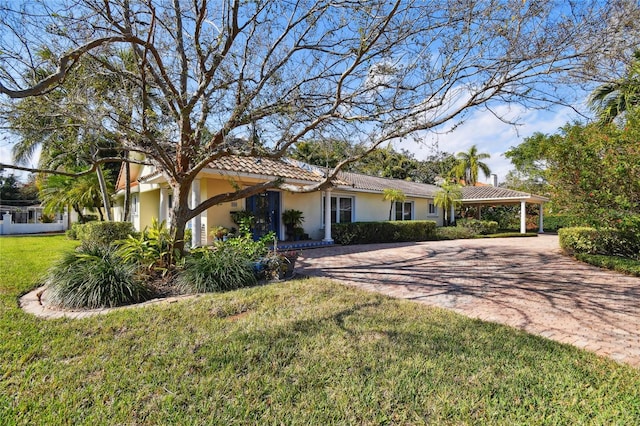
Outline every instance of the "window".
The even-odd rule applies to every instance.
[[[413,220],[413,202],[395,202],[395,220],[399,221],[406,220]]]
[[[428,206],[428,214],[431,215],[437,215],[437,209],[434,203],[429,203]]]
[[[333,196],[331,198],[331,223],[349,223],[353,221],[353,211],[354,201],[353,197]],[[325,199],[323,196],[322,201],[322,215],[323,225],[324,227],[325,214],[324,216],[325,206]]]
[[[131,197],[131,205],[130,207],[132,216],[137,216],[138,214],[138,196],[137,194],[133,194]]]

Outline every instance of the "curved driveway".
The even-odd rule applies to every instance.
[[[304,251],[296,264],[298,271],[304,274],[329,277],[361,288],[452,310],[467,316],[508,325],[561,342],[570,344],[640,368],[640,279],[604,270],[578,262],[560,254],[557,235],[541,235],[536,238],[487,239],[347,246],[340,246]]]

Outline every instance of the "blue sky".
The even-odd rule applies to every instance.
[[[466,151],[474,144],[478,146],[479,152],[485,152],[490,154],[491,158],[485,161],[498,177],[499,182],[503,181],[509,170],[513,169],[510,161],[502,155],[511,147],[520,144],[524,139],[536,132],[548,134],[556,133],[558,129],[568,122],[581,118],[575,111],[566,107],[556,107],[545,110],[528,110],[521,106],[516,105],[512,106],[502,105],[492,109],[504,117],[520,122],[519,126],[510,125],[496,118],[491,112],[484,110],[476,110],[469,114],[465,121],[452,132],[438,135],[431,133],[424,134],[421,138],[425,143],[417,143],[412,140],[408,140],[395,144],[396,148],[406,149],[413,153],[417,159],[424,159],[434,152],[433,147],[437,142],[438,150],[455,154],[462,151]],[[481,182],[491,182],[481,174],[479,178]]]

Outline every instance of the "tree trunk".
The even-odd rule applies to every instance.
[[[185,249],[185,231],[188,223],[191,218],[190,212],[188,207],[189,203],[190,191],[191,185],[183,182],[173,187],[173,192],[174,200],[173,205],[170,210],[170,221],[171,225],[170,230],[174,240],[174,249],[178,249],[180,253],[184,253]],[[196,232],[196,230],[192,230],[192,232]]]
[[[109,200],[109,195],[107,191],[106,183],[100,165],[97,165],[96,171],[99,183],[104,207],[108,221],[113,221],[112,217],[110,205]]]
[[[393,220],[392,219],[392,215],[393,202],[393,200],[390,204],[389,217],[389,221]]]
[[[72,205],[73,209],[78,215],[80,223],[85,223],[85,219],[81,211],[80,207],[76,204]]]
[[[130,195],[131,191],[130,172],[130,164],[128,161],[124,163],[125,171],[125,187],[124,204],[123,221],[125,222],[129,221],[130,209]]]

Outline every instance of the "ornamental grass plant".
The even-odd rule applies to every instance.
[[[213,249],[209,248],[203,248],[192,250],[191,254],[185,261],[184,268],[176,278],[176,286],[183,293],[197,293],[225,291],[255,285],[257,281],[254,272],[253,261],[240,246],[222,243],[215,245]]]
[[[48,285],[47,296],[51,303],[57,306],[70,309],[90,309],[112,307],[128,304],[137,303],[147,300],[153,296],[153,290],[137,275],[135,265],[124,262],[114,249],[103,245],[80,246],[76,251],[66,253],[49,271],[47,279]]]

